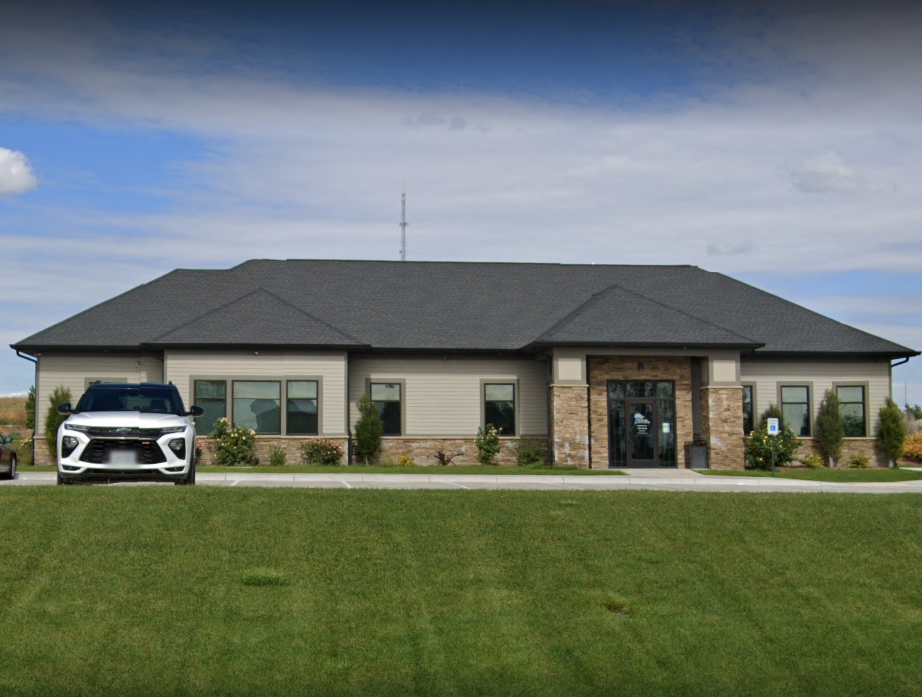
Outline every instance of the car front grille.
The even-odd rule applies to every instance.
[[[96,427],[89,428],[86,432],[89,437],[99,437],[140,438],[144,439],[148,438],[157,439],[163,434],[160,428],[153,428],[143,429],[135,427],[131,428],[125,427]]]
[[[157,443],[149,440],[133,439],[121,439],[115,440],[94,438],[89,442],[80,457],[80,461],[92,464],[104,464],[108,462],[113,451],[136,451],[137,460],[139,464],[156,464],[166,462],[166,457]]]

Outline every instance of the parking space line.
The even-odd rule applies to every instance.
[[[465,490],[469,490],[469,487],[464,486],[456,483],[454,482],[445,482],[453,486],[456,486],[460,488]]]
[[[345,488],[350,489],[352,488],[350,484],[346,481],[342,480],[338,480],[343,484],[344,484]]]

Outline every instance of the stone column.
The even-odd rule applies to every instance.
[[[709,466],[713,469],[744,469],[745,463],[744,440],[742,417],[742,386],[700,386],[701,412],[701,434],[709,446]]]
[[[551,385],[551,432],[552,460],[555,465],[572,466],[583,468],[589,468],[589,418],[588,385]]]

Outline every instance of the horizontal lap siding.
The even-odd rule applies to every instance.
[[[217,352],[168,350],[166,354],[166,376],[179,388],[186,405],[192,405],[191,378],[255,378],[278,379],[297,377],[322,376],[322,398],[321,402],[323,435],[345,435],[345,378],[346,360],[345,353],[281,352],[261,351],[257,354],[251,351]]]
[[[36,395],[38,414],[37,433],[44,433],[46,413],[50,405],[49,398],[54,389],[61,386],[70,388],[74,406],[84,392],[85,380],[89,378],[108,379],[123,379],[129,382],[161,382],[163,378],[162,371],[162,361],[155,357],[139,353],[135,354],[54,354],[46,353],[40,357],[38,383]],[[140,360],[141,367],[136,366]]]
[[[741,361],[741,383],[756,385],[756,418],[773,403],[778,403],[778,384],[812,383],[811,406],[811,418],[815,420],[817,411],[827,389],[838,383],[868,383],[868,391],[869,437],[875,433],[879,409],[890,395],[889,363],[846,361],[810,362],[780,361]]]
[[[404,380],[406,420],[403,433],[408,436],[473,436],[481,422],[481,380],[518,381],[517,400],[519,435],[547,435],[547,363],[535,360],[504,360],[469,358],[447,359],[370,359],[353,359],[350,368],[350,396],[351,424],[358,420],[357,402],[366,389],[366,380]]]

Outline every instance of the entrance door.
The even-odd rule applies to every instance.
[[[627,441],[627,467],[654,467],[658,466],[656,435],[658,431],[655,399],[626,399]]]

